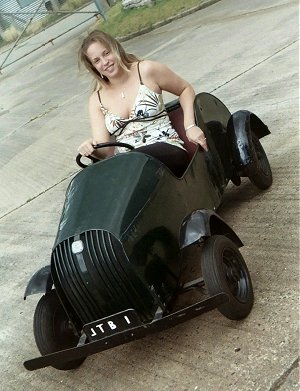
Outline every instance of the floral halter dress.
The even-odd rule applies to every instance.
[[[177,133],[172,127],[161,94],[155,92],[142,83],[138,62],[138,71],[140,82],[139,88],[134,105],[130,114],[129,118],[123,118],[118,115],[112,113],[103,106],[100,95],[100,90],[97,91],[101,109],[104,115],[106,127],[109,133],[115,136],[117,142],[123,142],[131,145],[136,148],[159,142],[163,142],[168,143],[183,149],[183,142],[179,137]],[[122,152],[127,149],[119,148],[117,152]]]

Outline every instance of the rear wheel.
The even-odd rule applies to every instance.
[[[224,236],[220,235],[214,235],[206,240],[204,244],[201,259],[201,265],[203,277],[207,290],[210,295],[214,295],[219,293],[224,292],[229,296],[229,302],[221,305],[218,309],[223,315],[230,319],[241,319],[246,317],[250,312],[252,308],[254,299],[252,285],[250,275],[248,269],[244,260],[236,245],[231,240]]]
[[[266,189],[270,187],[273,181],[271,168],[266,154],[257,136],[252,132],[252,140],[257,160],[257,166],[252,170],[248,174],[250,181],[256,186],[261,189]]]
[[[79,340],[79,336],[75,334],[68,317],[60,302],[55,290],[52,290],[45,294],[39,301],[35,311],[33,324],[35,340],[38,348],[41,354],[44,355],[76,346]],[[76,360],[54,365],[55,369],[66,370],[75,369],[81,365],[85,358]]]

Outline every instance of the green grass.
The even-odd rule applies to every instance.
[[[107,11],[106,16],[106,21],[100,19],[88,30],[100,29],[107,32],[116,37],[126,36],[131,33],[134,33],[146,28],[151,28],[153,24],[174,16],[181,12],[201,4],[205,0],[156,0],[154,5],[150,7],[143,7],[132,9],[123,9],[121,0],[118,0],[116,4]],[[33,34],[45,28],[61,18],[63,15],[55,14],[48,15],[44,18],[31,23],[24,35],[24,38]],[[71,11],[85,4],[90,2],[90,0],[67,0],[61,8],[61,10],[67,11]],[[0,47],[14,41],[14,37],[9,38],[10,34],[7,34],[7,38],[0,39]]]
[[[158,22],[165,20],[170,17],[174,16],[181,12],[201,4],[205,0],[156,0],[154,5],[150,7],[143,7],[132,9],[123,9],[122,7],[121,0],[119,0],[106,14],[107,21],[100,20],[88,30],[100,29],[116,37],[124,36],[134,32],[137,32],[145,28],[151,28],[152,25]]]

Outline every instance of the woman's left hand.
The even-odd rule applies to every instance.
[[[204,132],[197,126],[194,126],[186,131],[186,134],[189,141],[194,143],[197,144],[201,145],[202,148],[206,151],[208,151],[208,148]]]

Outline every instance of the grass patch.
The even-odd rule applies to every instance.
[[[154,5],[150,7],[142,7],[130,9],[123,9],[121,0],[118,0],[114,6],[107,10],[106,15],[106,22],[101,18],[88,30],[100,29],[116,37],[126,36],[131,33],[134,33],[146,28],[151,28],[155,23],[163,21],[193,7],[200,5],[205,0],[156,0]],[[22,38],[28,37],[40,31],[65,16],[60,14],[49,14],[43,18],[32,22],[28,27]],[[91,0],[67,0],[60,9],[63,11],[72,11],[86,4],[90,3]],[[14,41],[20,33],[10,26],[4,33],[0,41],[0,47]]]
[[[175,16],[179,13],[201,4],[205,0],[156,0],[154,5],[149,7],[142,7],[130,9],[123,9],[121,0],[119,0],[113,7],[108,10],[106,14],[107,20],[105,21],[101,20],[95,23],[89,30],[100,29],[116,37],[120,37],[132,33],[137,32],[145,28],[151,28],[155,23],[166,20],[167,18]]]

